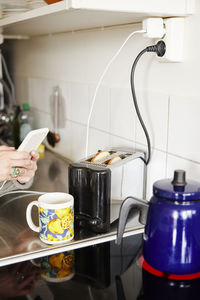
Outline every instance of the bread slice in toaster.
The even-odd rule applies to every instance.
[[[108,163],[106,164],[111,165],[121,160],[122,158],[120,156],[116,156],[112,158],[108,161]]]
[[[101,151],[97,153],[91,160],[91,162],[98,162],[103,160],[110,155],[110,152],[108,151]]]

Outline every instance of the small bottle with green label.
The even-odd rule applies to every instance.
[[[20,142],[22,142],[27,134],[32,130],[34,129],[34,119],[28,103],[24,103],[22,106],[22,110],[19,115],[19,123],[20,127],[19,132],[19,136]]]

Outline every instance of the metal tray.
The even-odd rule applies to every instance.
[[[26,206],[32,201],[37,199],[39,195],[32,194],[28,191],[24,191],[21,193],[16,191],[0,197],[0,266],[4,266],[10,264],[28,260],[53,254],[84,247],[91,245],[113,240],[116,238],[117,227],[117,223],[112,224],[110,232],[103,234],[97,234],[89,232],[85,230],[75,230],[75,237],[72,241],[58,245],[48,245],[41,242],[38,236],[38,233],[32,231],[28,226],[26,222]],[[54,191],[68,192],[68,169],[69,161],[54,153],[46,150],[46,154],[44,159],[38,162],[38,169],[31,191],[50,192]],[[133,212],[134,216],[127,224],[124,236],[128,236],[140,233],[144,231],[144,226],[139,223],[138,220],[137,213]],[[37,209],[33,211],[33,218],[36,224],[38,223]],[[111,205],[118,205],[120,204],[114,203]]]

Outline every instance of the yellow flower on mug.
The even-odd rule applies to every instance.
[[[73,222],[73,219],[72,219],[68,217],[69,218],[63,219],[62,219],[61,223],[62,221],[62,227],[65,229],[70,230],[71,226]]]
[[[52,235],[48,234],[47,236],[47,240],[50,241],[59,241],[59,239],[53,237]]]
[[[63,234],[64,230],[64,228],[62,226],[62,221],[59,219],[53,219],[49,221],[48,224],[49,231],[50,231],[55,234]]]
[[[62,226],[63,228],[68,230],[69,232],[73,223],[74,215],[72,212],[67,216],[65,217],[67,218],[62,218]]]
[[[62,253],[53,255],[49,258],[49,262],[52,267],[55,267],[59,269],[62,269],[63,261],[64,257],[65,257],[64,253]]]
[[[69,268],[68,270],[61,269],[57,274],[57,278],[63,278],[70,275],[72,273],[72,269]]]
[[[39,214],[42,213],[43,213],[44,209],[45,208],[39,207],[38,208]]]
[[[69,254],[63,258],[63,268],[65,269],[72,268],[72,266],[74,262],[74,258],[72,254]]]
[[[57,216],[61,219],[66,218],[71,212],[71,207],[66,207],[68,208],[59,209],[55,209],[55,212]]]

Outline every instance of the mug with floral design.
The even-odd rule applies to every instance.
[[[51,244],[58,244],[72,240],[74,236],[74,199],[72,195],[65,193],[56,192],[54,193],[47,193],[39,197],[37,201],[33,201],[27,206],[26,215],[26,219],[29,226],[32,230],[40,233],[40,238],[44,243]],[[39,226],[37,226],[33,223],[31,215],[32,208],[35,204],[38,208],[39,220]]]
[[[72,279],[75,274],[74,257],[74,251],[70,250],[72,251],[67,251],[49,256],[44,257],[31,260],[32,264],[40,268],[41,273],[41,277],[45,280],[51,282],[61,282],[66,281]]]

